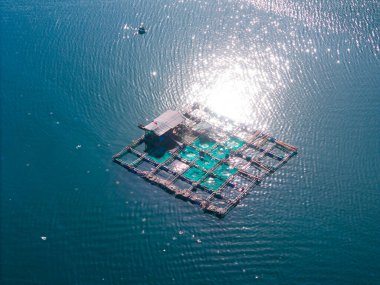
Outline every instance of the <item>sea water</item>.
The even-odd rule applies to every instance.
[[[379,218],[380,214],[380,132],[379,5],[377,0],[324,1],[320,0],[154,1],[87,1],[10,1],[1,2],[1,278],[1,284],[230,284],[234,282],[241,284],[380,284]],[[204,213],[199,208],[177,199],[113,163],[110,158],[141,133],[136,125],[148,122],[167,109],[174,109],[195,101],[205,104],[218,113],[268,133],[299,148],[298,155],[258,187],[222,220]],[[137,31],[142,22],[147,34],[138,35]]]

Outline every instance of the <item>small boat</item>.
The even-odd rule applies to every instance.
[[[145,27],[144,26],[140,26],[138,30],[138,33],[141,35],[146,33]]]

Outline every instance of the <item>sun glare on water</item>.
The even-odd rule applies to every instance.
[[[226,69],[228,70],[220,71],[215,77],[215,81],[200,94],[201,98],[205,98],[205,104],[214,111],[237,121],[244,121],[246,115],[251,113],[252,99],[254,98],[254,94],[258,94],[261,88],[243,77],[244,71],[240,65],[236,64]]]
[[[202,84],[194,82],[191,92],[191,98],[204,104],[217,113],[230,118],[238,122],[246,122],[255,118],[256,113],[269,111],[271,107],[270,101],[277,91],[283,87],[281,75],[281,60],[272,57],[268,57],[268,62],[253,62],[249,63],[247,59],[241,58],[234,59],[234,62],[220,60],[216,62],[215,66],[203,73],[206,79],[202,78]]]

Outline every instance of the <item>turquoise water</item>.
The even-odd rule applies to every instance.
[[[195,163],[196,165],[201,167],[206,170],[209,170],[213,168],[213,167],[219,162],[211,157],[212,156],[207,155],[203,155],[203,157],[199,157],[197,161]]]
[[[215,142],[213,141],[201,141],[199,138],[195,140],[193,144],[194,145],[199,149],[204,150],[202,151],[206,151],[212,148],[215,144]]]
[[[179,157],[180,156],[185,159],[191,162],[198,158],[199,154],[199,150],[198,152],[195,148],[188,146],[187,146],[179,153]]]
[[[380,284],[379,218],[380,214],[380,136],[379,5],[377,0],[324,1],[320,0],[154,1],[63,1],[1,1],[1,240],[1,284],[230,284],[235,281],[244,284]],[[299,154],[267,180],[222,220],[202,212],[195,206],[182,202],[111,162],[111,156],[141,134],[136,126],[170,108],[174,109],[195,100],[201,101],[218,113],[249,124],[299,148]],[[142,21],[149,31],[143,36],[133,36]]]
[[[185,172],[184,172],[183,176],[195,182],[196,182],[202,179],[202,178],[206,173],[203,171],[195,167],[192,167]]]

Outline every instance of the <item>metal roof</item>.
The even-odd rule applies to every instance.
[[[144,129],[153,131],[156,135],[160,136],[182,123],[184,120],[184,118],[180,112],[171,110],[168,110],[155,119],[150,123],[144,127]]]
[[[194,126],[194,130],[201,131],[210,131],[212,129],[212,125],[210,123],[203,121]]]

